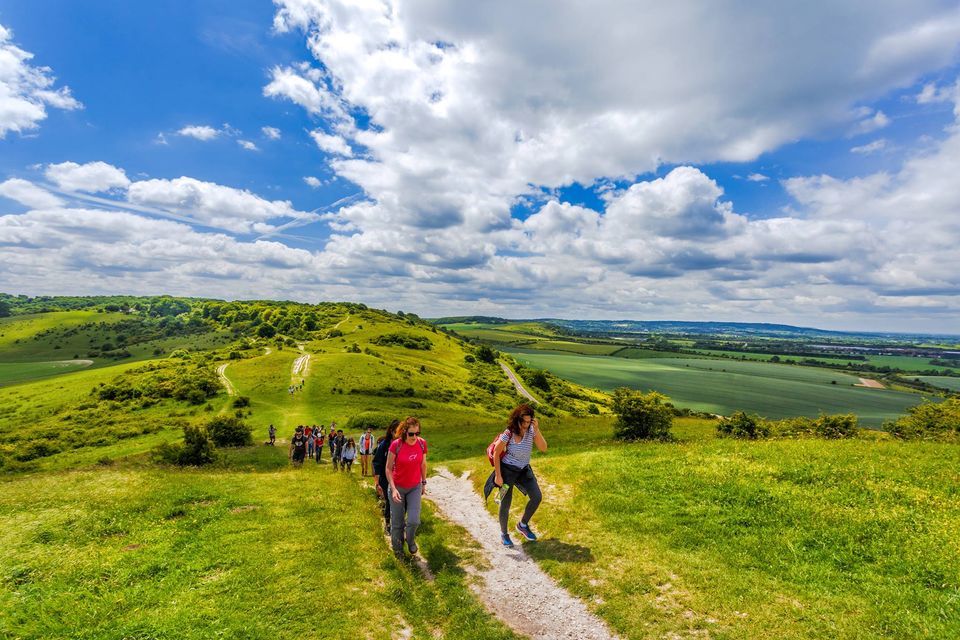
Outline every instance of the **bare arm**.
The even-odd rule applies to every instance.
[[[501,456],[506,447],[506,443],[498,439],[498,440],[494,448],[493,457],[493,461],[495,473],[495,486],[502,486],[503,483],[501,467]]]
[[[394,501],[399,503],[401,500],[400,495],[395,485],[394,476],[394,472],[396,459],[396,455],[392,451],[388,453],[385,469],[385,474],[387,478],[390,489],[390,496]]]
[[[542,434],[539,424],[538,420],[534,419],[532,426],[535,429],[534,442],[540,452],[546,452],[548,447],[547,443]]]

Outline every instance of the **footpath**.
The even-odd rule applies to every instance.
[[[515,545],[512,549],[501,544],[499,524],[486,509],[467,476],[455,477],[445,467],[437,467],[429,480],[424,497],[433,502],[446,519],[464,528],[480,545],[487,569],[466,568],[479,579],[472,587],[488,609],[514,631],[536,640],[605,640],[617,638],[603,621],[590,612],[584,604],[550,578],[524,550],[519,532],[512,533]]]

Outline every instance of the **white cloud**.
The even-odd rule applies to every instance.
[[[35,209],[43,209],[61,206],[63,201],[46,190],[26,180],[13,178],[0,183],[0,195]]]
[[[753,182],[764,182],[769,180],[768,176],[758,173],[752,173],[747,176],[746,180]]]
[[[267,126],[261,127],[262,135],[272,140],[277,140],[281,138],[281,132],[278,128]]]
[[[188,125],[177,131],[178,136],[191,137],[203,141],[208,141],[217,138],[222,132],[219,130],[206,125]]]
[[[324,183],[316,177],[312,176],[306,176],[302,178],[306,184],[313,188],[319,188]]]
[[[13,33],[0,23],[0,139],[4,138],[8,132],[22,132],[36,129],[41,121],[47,117],[47,107],[69,110],[82,108],[82,104],[72,97],[68,87],[54,89],[55,80],[49,67],[28,64],[34,55],[12,44]]]
[[[124,189],[129,185],[130,181],[123,170],[101,161],[97,161],[81,165],[73,162],[66,162],[48,165],[45,171],[46,177],[53,182],[61,189],[68,191],[80,191],[92,193],[108,191],[112,189]]]
[[[867,155],[872,154],[885,149],[887,144],[887,139],[881,138],[864,145],[852,147],[849,151],[856,154]]]
[[[858,110],[862,117],[851,130],[850,135],[852,136],[861,135],[873,132],[888,126],[891,122],[888,116],[881,111],[874,112],[868,108],[863,110]]]
[[[173,180],[157,179],[134,182],[128,188],[128,200],[133,204],[163,209],[178,213],[202,224],[239,233],[265,233],[275,230],[275,226],[269,222],[280,218],[306,220],[316,218],[313,214],[296,210],[289,201],[269,201],[247,191],[201,181],[188,177],[181,177]]]
[[[246,150],[251,151],[260,151],[256,144],[250,141],[244,140],[237,140],[239,145]]]
[[[331,135],[325,133],[319,130],[310,131],[310,135],[320,149],[327,153],[348,157],[352,156],[352,150],[346,142],[341,136]]]

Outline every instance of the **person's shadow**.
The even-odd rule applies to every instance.
[[[590,548],[581,545],[569,544],[553,538],[548,539],[541,539],[534,543],[523,545],[524,551],[531,557],[537,560],[554,560],[560,562],[569,562],[580,563],[595,562]]]

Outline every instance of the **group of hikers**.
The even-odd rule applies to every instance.
[[[288,393],[291,395],[298,391],[302,391],[304,386],[305,381],[301,380],[301,382],[297,384],[292,384],[288,386]]]
[[[375,443],[372,428],[368,428],[355,442],[354,438],[345,436],[343,429],[337,429],[335,420],[329,427],[329,431],[325,434],[323,425],[298,425],[289,443],[288,457],[295,466],[301,466],[308,457],[320,465],[325,444],[329,449],[334,470],[352,471],[352,466],[359,455],[361,466],[361,474],[365,477],[370,476],[370,461]],[[268,430],[270,439],[269,444],[276,445],[276,428],[271,424]]]
[[[410,555],[417,554],[416,534],[420,523],[421,500],[427,484],[427,442],[422,435],[421,423],[417,417],[408,417],[403,420],[393,420],[382,435],[376,439],[368,426],[356,443],[332,422],[326,435],[322,426],[298,426],[290,443],[290,461],[299,467],[307,456],[314,457],[319,464],[325,441],[330,448],[334,468],[350,470],[353,462],[359,452],[363,476],[371,475],[382,506],[386,534],[390,536],[392,550],[400,558],[404,553],[404,542]],[[488,457],[493,467],[484,487],[485,499],[497,488],[502,545],[513,547],[508,522],[514,487],[528,497],[528,502],[515,528],[529,542],[538,539],[529,524],[542,500],[542,493],[530,464],[533,446],[544,452],[548,449],[532,406],[522,403],[511,412],[505,429],[488,448]],[[275,428],[270,425],[271,445],[275,440]]]

